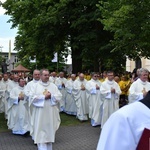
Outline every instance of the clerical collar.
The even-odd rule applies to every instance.
[[[8,80],[3,80],[3,82],[8,82]]]
[[[19,89],[23,90],[25,88],[20,86],[19,86],[18,85]]]
[[[47,86],[51,83],[49,82],[42,82],[40,79],[39,83],[44,86]]]
[[[140,78],[138,79],[137,79],[142,85],[146,85],[147,81],[143,82]]]
[[[114,80],[110,81],[111,80],[106,80],[107,83],[111,85],[114,83]]]
[[[150,91],[149,91],[146,96],[146,97],[139,101],[148,107],[150,110]]]
[[[14,82],[16,84],[18,84],[18,81],[11,81]]]
[[[40,80],[37,80],[33,79],[33,82],[36,83]]]
[[[98,80],[91,79],[92,81],[97,82]]]

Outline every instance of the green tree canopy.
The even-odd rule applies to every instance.
[[[111,51],[115,46],[115,41],[113,40],[115,31],[109,31],[103,30],[103,24],[97,19],[101,17],[101,12],[97,6],[96,8],[96,4],[98,4],[98,0],[75,0],[77,1],[69,0],[62,0],[58,1],[50,0],[43,0],[39,1],[35,0],[27,0],[23,1],[17,0],[8,0],[1,5],[7,10],[6,13],[12,17],[9,21],[13,23],[12,27],[18,27],[18,34],[16,37],[15,48],[18,52],[18,55],[20,59],[25,61],[26,64],[29,64],[29,57],[34,58],[36,55],[37,65],[39,69],[45,67],[50,69],[54,69],[53,65],[51,61],[55,52],[58,52],[59,56],[59,61],[63,63],[64,62],[63,58],[66,58],[68,54],[68,47],[72,48],[71,49],[73,62],[73,72],[76,73],[79,71],[87,70],[94,71],[98,71],[101,64],[101,68],[105,69],[106,66],[109,66],[106,68],[114,68],[115,64],[119,69],[124,63],[126,57],[124,51]],[[109,42],[112,41],[112,43]]]
[[[102,13],[102,17],[98,19],[104,24],[104,29],[113,33],[114,34],[113,39],[111,42],[112,46],[114,47],[112,51],[114,51],[118,52],[122,51],[122,54],[127,56],[130,58],[136,59],[138,57],[137,56],[150,58],[150,1],[148,0],[132,0],[134,1],[128,0],[108,0],[104,1],[100,1],[99,5],[97,5]]]

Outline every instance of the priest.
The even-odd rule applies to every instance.
[[[135,102],[140,100],[144,98],[149,90],[150,90],[150,82],[149,84],[148,79],[149,72],[148,70],[144,68],[140,68],[138,74],[139,72],[139,78],[135,81],[133,82],[129,89],[129,103]]]
[[[67,80],[64,76],[64,72],[60,72],[59,75],[59,77],[55,80],[55,84],[58,88],[62,95],[62,98],[60,102],[60,111],[62,112],[64,109],[65,102],[65,98],[66,94],[65,85],[67,81]]]
[[[52,150],[52,143],[55,142],[55,134],[60,124],[60,120],[58,104],[60,101],[62,97],[62,95],[55,84],[51,82],[49,82],[49,71],[46,69],[44,69],[40,71],[40,80],[34,87],[31,91],[31,95],[29,99],[30,107],[31,110],[32,108],[32,117],[34,121],[30,132],[35,144],[37,144],[38,148],[38,150]]]
[[[93,126],[97,126],[101,124],[101,114],[102,116],[101,112],[102,102],[100,97],[100,93],[101,83],[98,78],[98,74],[94,72],[90,75],[92,76],[91,80],[87,81],[86,86],[87,94],[87,98],[89,105],[89,118],[91,118],[91,125]]]
[[[10,96],[8,104],[8,120],[7,124],[9,129],[11,129],[13,134],[18,134],[22,135],[26,134],[29,130],[29,122],[28,113],[25,106],[27,102],[24,94],[24,90],[25,82],[23,78],[19,78],[18,82],[19,86],[14,87],[10,92]]]
[[[75,115],[76,117],[77,113],[77,108],[74,97],[72,92],[73,88],[73,85],[75,81],[76,77],[75,73],[74,75],[73,73],[71,76],[71,79],[67,80],[65,88],[66,90],[65,103],[64,108],[64,112],[67,114],[71,115]]]
[[[110,117],[104,125],[102,129],[99,141],[97,146],[97,150],[149,150],[150,128],[150,93],[149,91],[145,98],[135,103],[130,104],[123,107],[111,115]],[[142,147],[141,149],[139,148]]]
[[[9,94],[7,90],[8,89],[8,85],[10,81],[8,77],[8,74],[6,73],[4,74],[3,75],[3,79],[1,83],[1,87],[3,91],[4,90],[5,91],[5,95],[3,99],[2,99],[4,103],[4,107],[5,119],[8,119],[8,115],[7,117],[8,113],[7,115],[8,107],[8,102]]]
[[[112,71],[108,71],[107,74],[107,80],[104,81],[101,86],[100,90],[101,100],[103,101],[102,118],[101,128],[102,128],[104,124],[112,113],[119,109],[119,97],[121,93],[120,87],[119,86],[114,80],[114,72]]]
[[[32,80],[26,84],[28,85],[25,86],[25,90],[24,90],[27,100],[28,101],[30,96],[31,96],[32,87],[33,89],[35,85],[36,86],[37,83],[40,79],[40,71],[37,69],[36,68],[33,72],[33,80]],[[30,128],[32,127],[34,121],[32,117],[31,119],[32,115],[32,111],[33,113],[32,109],[29,109],[29,103],[29,101],[28,104],[28,105],[24,105],[28,107],[25,108],[27,109],[29,114],[29,118]]]
[[[84,121],[88,120],[88,116],[89,110],[88,103],[86,95],[86,88],[85,88],[87,81],[84,77],[84,74],[82,73],[80,73],[78,78],[75,81],[73,87],[73,93],[77,108],[77,117],[80,121]]]

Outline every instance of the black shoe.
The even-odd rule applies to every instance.
[[[27,137],[30,135],[30,132],[28,131],[22,136]]]

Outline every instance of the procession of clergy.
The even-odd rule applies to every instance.
[[[100,74],[95,72],[90,75],[86,75],[80,72],[77,76],[75,74],[71,74],[69,78],[65,78],[63,71],[58,74],[55,72],[49,73],[48,69],[37,70],[37,69],[33,71],[33,79],[29,81],[25,78],[16,74],[10,76],[6,73],[0,76],[0,113],[4,113],[7,120],[8,129],[11,129],[13,134],[27,135],[29,132],[36,145],[37,143],[38,150],[52,150],[52,144],[55,140],[55,133],[59,127],[60,123],[60,118],[59,113],[64,112],[69,115],[74,115],[81,121],[85,121],[90,118],[92,126],[99,126],[103,129],[105,123],[111,115],[113,113],[118,110],[120,105],[119,101],[124,101],[129,104],[138,101],[144,97],[150,89],[150,84],[148,78],[149,73],[147,69],[142,68],[137,70],[137,78],[131,78],[126,75],[122,75],[121,77],[115,76],[113,71],[108,71],[103,73],[103,78],[99,78]]]

